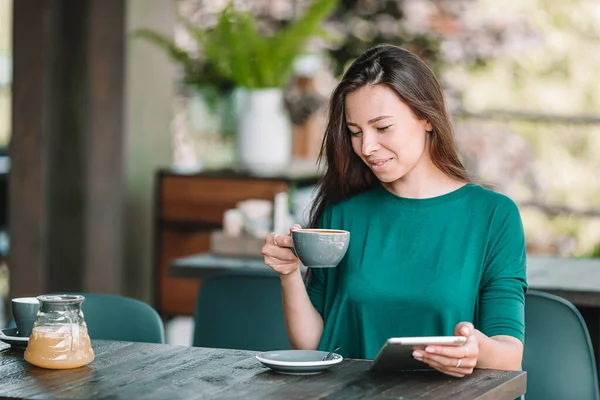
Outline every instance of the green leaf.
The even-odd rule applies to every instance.
[[[305,50],[309,40],[315,36],[327,37],[321,25],[338,4],[338,0],[314,0],[305,13],[299,18],[270,36],[262,36],[257,28],[255,18],[251,13],[236,10],[231,2],[220,14],[216,26],[210,29],[202,29],[180,15],[179,20],[196,42],[200,59],[193,58],[185,51],[177,47],[171,39],[159,33],[146,29],[136,31],[135,36],[147,39],[167,51],[173,60],[182,65],[187,82],[204,82],[212,80],[229,81],[238,86],[251,89],[262,88],[281,87],[286,84],[292,72],[294,62]]]

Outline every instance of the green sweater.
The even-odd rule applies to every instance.
[[[507,197],[474,184],[468,184],[450,193],[429,199],[412,199],[398,197],[380,186],[325,209],[320,227],[351,231],[349,250],[337,268],[312,269],[307,280],[307,290],[312,303],[324,319],[324,329],[319,346],[319,350],[329,350],[337,345],[341,347],[339,353],[346,357],[373,359],[386,340],[391,337],[452,335],[457,322],[470,321],[487,336],[508,335],[524,340],[524,296],[527,289],[525,264],[526,260],[524,233],[517,205]]]

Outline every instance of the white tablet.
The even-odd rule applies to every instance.
[[[382,347],[377,355],[371,368],[372,370],[389,371],[404,371],[409,370],[432,369],[426,364],[417,360],[412,356],[412,352],[416,349],[423,349],[429,345],[448,345],[461,346],[466,342],[467,338],[463,336],[434,336],[432,337],[407,337],[389,338]]]

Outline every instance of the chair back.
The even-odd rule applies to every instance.
[[[195,327],[192,346],[253,350],[259,351],[291,349],[285,327],[282,303],[281,286],[279,277],[271,271],[234,271],[211,275],[204,279],[198,293],[195,312]]]
[[[97,339],[155,343],[164,344],[165,340],[164,326],[162,320],[154,308],[147,304],[138,300],[122,296],[103,294],[82,293],[85,298],[82,309],[91,339]]]
[[[572,399],[580,399],[599,400],[597,369],[592,346],[586,325],[579,311],[567,300],[551,294],[531,290],[526,294],[525,311],[525,319],[526,323],[523,368],[527,373],[527,389],[525,400]]]

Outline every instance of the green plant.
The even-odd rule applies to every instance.
[[[593,247],[593,249],[585,256],[592,258],[600,258],[600,242]]]
[[[338,0],[314,0],[307,10],[302,16],[268,36],[263,35],[258,30],[254,16],[250,13],[236,10],[231,3],[219,14],[217,25],[210,29],[201,28],[183,17],[179,19],[197,43],[199,58],[194,57],[184,50],[176,46],[173,40],[157,32],[147,29],[137,30],[134,35],[149,40],[167,51],[173,60],[183,67],[185,82],[191,85],[210,85],[220,81],[222,86],[233,85],[250,89],[280,87],[286,84],[292,72],[294,60],[304,52],[307,42],[315,36],[325,36],[321,24],[336,7]]]

